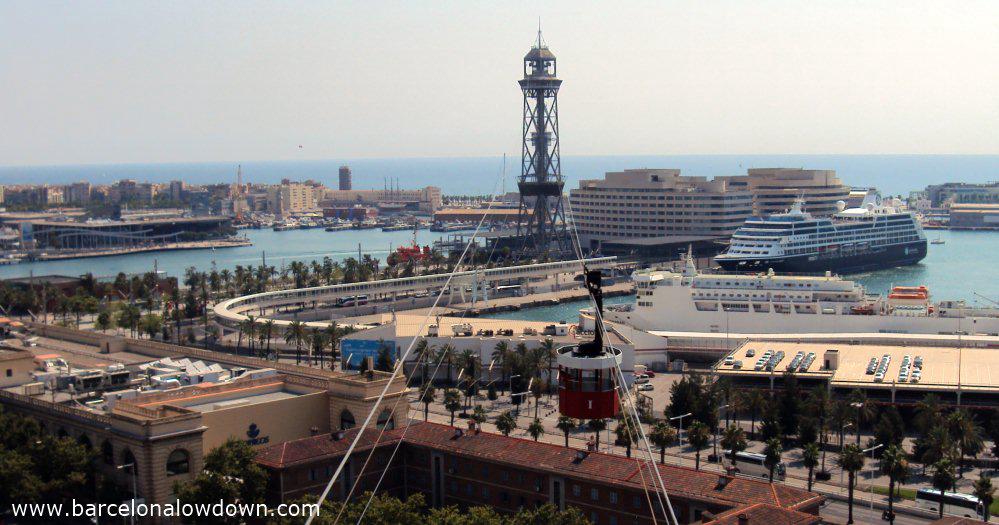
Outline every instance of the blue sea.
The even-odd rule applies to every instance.
[[[462,158],[379,158],[278,161],[240,161],[200,163],[88,165],[64,166],[0,167],[0,184],[31,183],[60,184],[84,180],[97,184],[107,184],[123,178],[161,182],[180,179],[193,184],[235,181],[236,164],[242,164],[244,181],[258,183],[276,183],[283,178],[319,180],[332,187],[336,185],[338,167],[343,164],[351,165],[355,189],[381,189],[388,178],[397,179],[401,187],[439,186],[448,194],[477,195],[490,194],[496,186],[503,169],[501,157],[469,157]],[[886,194],[905,195],[910,191],[923,189],[926,185],[950,181],[980,182],[999,180],[999,155],[658,155],[562,156],[562,166],[567,188],[575,187],[579,179],[600,178],[605,172],[633,168],[680,168],[685,175],[712,176],[741,174],[750,167],[795,167],[836,170],[847,185],[865,187],[876,187]],[[514,190],[519,168],[518,157],[514,155],[507,159],[506,190]]]

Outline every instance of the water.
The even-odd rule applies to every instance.
[[[412,231],[383,232],[375,230],[327,232],[321,229],[276,232],[269,230],[243,230],[253,242],[254,246],[211,250],[192,250],[146,253],[120,256],[28,263],[0,266],[0,278],[23,277],[33,271],[36,276],[49,274],[80,275],[89,271],[98,276],[114,276],[119,272],[134,273],[151,271],[154,266],[172,276],[182,276],[186,268],[193,266],[203,271],[211,270],[213,262],[218,269],[261,264],[262,251],[266,253],[267,264],[280,268],[294,260],[313,261],[328,256],[336,260],[357,256],[359,242],[364,252],[384,262],[389,250],[412,243]],[[999,232],[947,231],[928,230],[928,239],[941,238],[947,242],[942,245],[929,244],[927,257],[917,265],[847,276],[864,284],[870,292],[885,293],[894,285],[927,285],[935,300],[961,299],[984,306],[990,303],[974,293],[999,301],[999,279],[995,279],[995,261],[999,253]],[[531,318],[542,319],[572,319],[582,303],[566,303],[558,306],[534,309]],[[417,243],[427,246],[445,234],[420,230],[417,235]],[[523,319],[527,311],[496,314]],[[608,298],[608,304],[627,298]]]
[[[579,179],[601,178],[605,172],[633,168],[680,168],[685,175],[711,176],[743,174],[749,167],[800,167],[816,169],[835,169],[846,184],[856,186],[875,186],[887,194],[898,195],[921,189],[930,184],[952,181],[985,182],[999,177],[999,155],[672,155],[562,156],[562,165],[567,188],[576,187]],[[330,187],[336,187],[338,166],[349,163],[353,172],[354,187],[360,189],[382,189],[386,177],[399,179],[400,187],[440,186],[447,194],[481,195],[492,193],[503,165],[500,157],[469,157],[463,158],[335,159],[303,161],[258,161],[242,162],[244,181],[256,183],[277,183],[283,178],[320,180]],[[103,185],[124,178],[162,182],[178,179],[194,184],[234,181],[237,161],[204,163],[88,165],[68,166],[0,167],[0,184],[37,183],[63,184],[83,180]],[[514,190],[518,164],[515,156],[508,163],[507,190]]]
[[[524,309],[517,311],[509,311],[483,315],[480,317],[495,319],[507,319],[541,321],[565,321],[572,324],[578,320],[578,310],[592,306],[589,300],[563,302],[557,305]],[[634,295],[607,297],[603,300],[605,305],[626,303],[634,301]]]

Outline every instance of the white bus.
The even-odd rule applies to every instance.
[[[943,513],[947,514],[980,519],[984,518],[984,508],[981,501],[973,495],[951,492],[941,492],[936,489],[922,488],[917,490],[915,499],[916,507],[938,512],[941,504],[943,505]]]
[[[358,296],[351,296],[338,298],[336,302],[336,307],[348,307],[358,305],[366,305],[368,302],[368,295],[360,295]]]
[[[765,462],[766,455],[762,454],[742,451],[736,454],[736,461],[734,466],[737,470],[736,473],[748,476],[769,479],[769,469]],[[774,481],[784,481],[786,477],[786,465],[782,460],[774,467]],[[732,466],[732,456],[731,451],[726,451],[724,455],[725,459],[724,464],[727,468]]]
[[[496,295],[502,295],[525,296],[522,285],[500,285],[495,287]]]

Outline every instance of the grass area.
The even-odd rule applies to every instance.
[[[902,488],[896,488],[897,493],[902,499],[911,500],[915,500],[916,489]],[[999,497],[990,504],[990,516],[999,516]],[[884,496],[888,495],[888,487],[874,486],[874,493]]]

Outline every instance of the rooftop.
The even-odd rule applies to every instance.
[[[544,335],[543,332],[546,327],[559,323],[552,322],[505,319],[447,317],[440,317],[433,320],[424,325],[425,317],[421,315],[396,315],[396,337],[413,337],[420,336],[427,337],[430,324],[439,323],[438,337],[455,337],[452,331],[452,325],[467,324],[471,326],[473,335],[468,337],[520,338],[534,340],[547,337],[558,343],[573,344],[589,339],[589,336],[581,338],[577,335],[575,320],[568,320],[569,336]],[[628,343],[610,331],[611,343],[618,344]],[[508,329],[513,330],[513,336],[502,336],[495,333],[500,329]],[[476,335],[479,330],[493,330],[494,336]],[[537,331],[534,335],[525,334],[524,329],[531,329]]]
[[[577,458],[577,450],[550,443],[538,442],[486,432],[466,432],[456,438],[454,427],[430,422],[413,422],[403,438],[400,429],[385,432],[380,445],[395,443],[400,437],[408,445],[422,446],[464,457],[484,459],[529,470],[560,474],[569,477],[586,478],[600,482],[641,490],[643,474],[646,480],[651,479],[648,465],[635,458],[591,451],[582,461]],[[739,477],[729,478],[727,484],[720,484],[718,474],[677,466],[656,464],[669,494],[696,500],[709,501],[736,506],[761,504],[779,509],[795,509],[818,502],[821,496],[797,488]],[[337,456],[345,451],[358,430],[350,430],[341,441],[334,441],[329,434],[321,435],[288,442],[263,449],[258,456],[258,462],[272,468],[281,468]],[[377,433],[368,429],[357,447],[370,448]],[[809,523],[791,520],[777,523]]]

